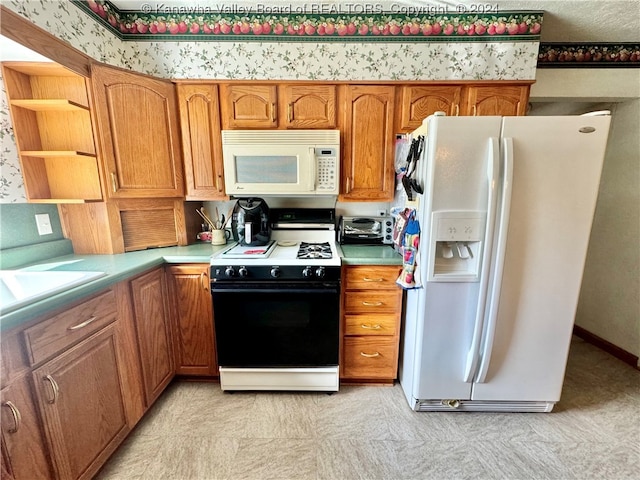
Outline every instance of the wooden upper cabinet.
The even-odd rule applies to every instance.
[[[218,94],[218,86],[214,84],[181,84],[177,84],[178,105],[179,105],[186,187],[186,200],[209,200],[226,199],[224,188],[220,119],[220,112]]]
[[[487,116],[491,115],[514,116],[521,116],[526,114],[527,104],[529,96],[530,85],[518,85],[512,86],[489,85],[485,86],[468,86],[466,89],[466,106],[464,114],[469,115]]]
[[[400,95],[401,105],[397,112],[399,117],[397,122],[396,133],[410,133],[421,125],[423,120],[437,111],[443,111],[449,116],[456,116],[460,114],[460,105],[462,94],[462,86],[444,86],[440,85],[428,86],[410,86],[402,86]]]
[[[93,65],[91,69],[97,122],[110,197],[118,198],[165,197],[181,197],[184,192],[176,100],[174,85],[169,82],[101,65]]]
[[[220,84],[220,103],[223,129],[279,128],[284,129],[336,129],[336,85],[306,84],[242,84]]]
[[[260,128],[275,128],[278,122],[277,89],[276,85],[235,85],[221,84],[220,90],[222,121],[223,129]]]
[[[353,86],[349,85],[345,87],[344,113],[342,179],[341,199],[349,201],[389,201],[393,198],[394,188],[394,134],[393,130],[395,86]]]
[[[97,159],[86,79],[54,63],[18,62],[4,62],[2,74],[11,112],[13,129],[18,150],[26,195],[29,202],[50,203],[72,203],[103,200],[103,191],[100,179],[100,166]]]
[[[282,124],[287,128],[328,129],[336,128],[336,85],[281,85],[279,89],[280,110],[283,114]]]

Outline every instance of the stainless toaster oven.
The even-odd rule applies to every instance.
[[[393,228],[394,224],[393,217],[359,217],[341,216],[339,224],[338,239],[339,243],[344,244],[379,245],[391,245],[393,242]]]

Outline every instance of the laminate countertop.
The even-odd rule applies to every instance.
[[[228,246],[214,246],[208,243],[199,243],[186,246],[167,247],[110,255],[65,255],[41,261],[19,269],[66,271],[80,271],[103,272],[101,277],[33,302],[11,311],[0,313],[0,330],[3,331],[20,325],[36,317],[62,307],[75,301],[98,292],[118,282],[123,281],[158,266],[166,264],[209,263],[212,256]],[[346,265],[401,265],[401,257],[389,246],[370,246],[340,245],[342,263]]]

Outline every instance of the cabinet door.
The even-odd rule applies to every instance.
[[[217,85],[197,84],[178,84],[177,90],[182,138],[184,164],[185,168],[186,194],[187,200],[216,200],[226,198],[224,191],[222,154],[220,124],[220,115]]]
[[[424,119],[438,111],[442,111],[451,116],[459,115],[460,111],[460,105],[462,86],[435,86],[403,86],[401,89],[402,100],[398,125],[396,129],[396,133],[408,133],[419,127]]]
[[[41,423],[35,406],[32,400],[32,394],[30,386],[30,378],[26,376],[16,380],[0,392],[2,438],[6,452],[8,467],[16,480],[24,479],[29,480],[36,478],[41,479],[52,478],[47,452],[44,443],[41,428]]]
[[[150,197],[181,197],[184,192],[175,91],[173,83],[108,67],[93,65],[92,70],[92,81],[98,130],[101,140],[102,153],[111,197],[129,198]]]
[[[169,287],[169,295],[172,300],[172,316],[174,345],[176,368],[176,373],[186,375],[203,375],[208,376],[217,375],[216,356],[214,344],[214,329],[209,274],[210,264],[193,264],[167,267]]]
[[[44,419],[49,447],[53,454],[53,460],[56,471],[56,478],[65,479],[91,478],[124,438],[128,432],[117,359],[115,326],[110,325],[32,372],[40,409]]]
[[[331,129],[336,128],[336,85],[284,85],[279,87],[280,111],[285,115],[281,122],[286,128]]]
[[[276,85],[230,85],[222,84],[220,88],[222,123],[224,129],[259,128],[277,128],[278,118]]]
[[[174,366],[169,322],[165,300],[167,298],[163,270],[159,268],[134,279],[130,282],[134,309],[134,315],[141,362],[143,381],[147,406],[150,407],[174,376]]]
[[[526,111],[529,93],[529,85],[524,86],[471,86],[467,87],[467,105],[465,113],[467,115],[487,116],[492,115],[510,116],[525,115]]]
[[[394,188],[394,152],[393,109],[395,86],[347,86],[345,96],[345,118],[343,160],[343,194],[340,199],[351,201],[356,200],[367,201],[388,201],[393,198]]]

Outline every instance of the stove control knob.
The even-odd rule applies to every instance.
[[[248,275],[248,271],[246,267],[245,266],[241,266],[238,272],[239,276],[242,277],[247,277]]]
[[[312,267],[308,266],[303,269],[302,274],[304,278],[309,278],[313,277],[314,273]]]
[[[270,271],[270,275],[275,278],[276,278],[280,277],[281,273],[281,271],[279,267],[272,267]]]
[[[325,276],[325,268],[321,266],[322,267],[318,267],[315,273],[316,277],[320,278],[324,278]]]
[[[231,277],[235,276],[235,271],[232,265],[225,268],[225,274],[227,277]]]

